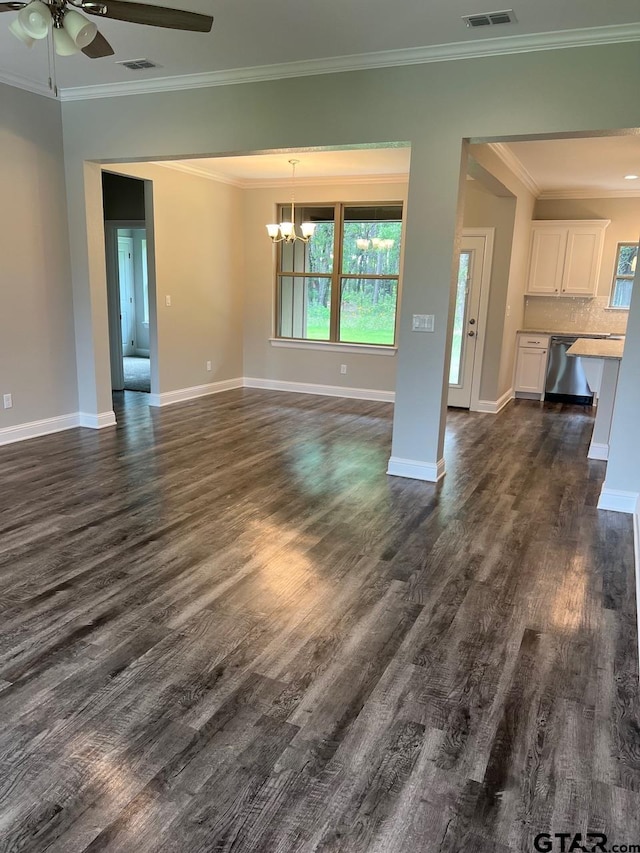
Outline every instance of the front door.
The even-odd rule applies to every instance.
[[[478,236],[463,236],[460,247],[450,367],[448,406],[470,408],[474,370],[480,369],[481,353],[477,352],[478,324],[485,246],[485,238]]]

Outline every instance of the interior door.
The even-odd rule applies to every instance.
[[[478,336],[478,316],[480,303],[485,244],[485,238],[477,236],[463,236],[460,247],[449,380],[448,406],[470,408],[474,368],[480,368],[480,354],[476,352],[476,344]]]
[[[123,356],[135,355],[136,325],[134,293],[133,242],[131,237],[118,235],[118,267],[120,298],[121,329]]]

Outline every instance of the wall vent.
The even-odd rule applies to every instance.
[[[462,18],[465,22],[467,27],[474,28],[499,25],[518,22],[512,9],[502,11],[484,13],[462,16]]]
[[[160,67],[158,64],[146,59],[136,59],[138,60],[119,61],[115,64],[119,64],[133,71],[150,69]]]

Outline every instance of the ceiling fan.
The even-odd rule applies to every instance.
[[[197,32],[211,32],[214,17],[208,15],[124,0],[10,0],[0,3],[0,12],[18,11],[18,15],[9,27],[11,33],[30,48],[36,40],[45,39],[51,31],[56,53],[63,56],[80,52],[92,59],[113,55],[115,51],[98,30],[96,24],[79,13],[78,8],[90,15],[145,25]]]

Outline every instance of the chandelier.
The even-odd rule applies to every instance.
[[[285,242],[288,243],[293,243],[297,240],[307,244],[312,237],[316,227],[315,223],[309,222],[302,222],[300,226],[301,235],[296,233],[295,218],[294,196],[295,182],[295,169],[300,160],[292,159],[288,161],[292,167],[292,183],[291,200],[290,221],[284,221],[278,224],[274,223],[268,224],[266,226],[269,236],[273,243]]]
[[[19,14],[8,27],[11,33],[29,48],[38,40],[45,39],[51,32],[56,54],[66,56],[79,52],[90,44],[97,36],[97,26],[74,9],[68,9],[65,2],[33,0],[30,3],[12,2],[6,4],[9,8],[19,10]]]

